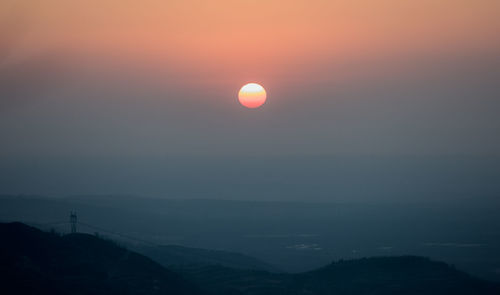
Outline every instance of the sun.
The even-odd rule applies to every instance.
[[[257,108],[263,105],[266,101],[267,95],[265,89],[260,85],[256,83],[248,83],[241,88],[238,94],[238,98],[240,103],[244,106],[248,108]]]

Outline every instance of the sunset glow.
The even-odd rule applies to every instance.
[[[345,72],[331,74],[331,69],[338,69],[340,63],[359,65],[381,62],[386,66],[373,70],[388,72],[392,66],[402,64],[395,59],[426,60],[440,53],[450,56],[469,56],[475,53],[496,52],[500,46],[497,36],[500,23],[497,16],[500,6],[498,1],[479,0],[475,1],[397,1],[393,0],[373,1],[313,1],[298,0],[284,4],[280,1],[236,1],[222,0],[211,2],[189,0],[181,1],[76,1],[52,0],[37,2],[7,0],[0,3],[0,23],[2,28],[19,28],[9,33],[22,35],[11,45],[17,59],[44,50],[56,50],[72,61],[91,60],[85,64],[125,63],[173,70],[170,78],[177,78],[189,88],[210,85],[224,89],[225,85],[251,77],[298,86],[297,80],[307,83],[346,77]],[[254,10],[257,7],[266,7],[257,13],[240,13]],[[1,33],[0,43],[6,43],[8,35]],[[23,17],[6,17],[9,12]],[[21,2],[31,3],[28,8],[22,7]],[[197,78],[186,81],[185,76]]]
[[[500,213],[500,119],[500,0],[165,0],[0,0],[0,224],[1,250],[0,294],[9,294],[157,294],[201,295],[218,294],[262,295],[277,294],[316,295],[421,294],[500,295]]]

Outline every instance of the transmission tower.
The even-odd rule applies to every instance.
[[[70,214],[71,233],[76,233],[77,231],[77,226],[76,228],[77,222],[77,216],[75,211],[71,211]]]

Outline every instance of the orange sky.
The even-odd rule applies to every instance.
[[[364,1],[236,1],[232,0],[206,1],[179,0],[175,1],[120,1],[116,0],[94,1],[71,1],[57,0],[31,1],[8,0],[3,1],[0,18],[12,32],[17,28],[24,33],[16,42],[14,51],[21,55],[42,48],[53,48],[79,54],[119,57],[129,61],[150,62],[176,68],[180,71],[200,73],[212,78],[215,71],[220,79],[237,76],[243,78],[277,75],[302,67],[311,67],[348,60],[383,58],[399,55],[416,56],[430,54],[468,53],[468,51],[495,50],[500,49],[500,2],[493,0],[400,1],[396,0]]]
[[[437,0],[265,1],[160,1],[94,0],[80,1],[56,0],[2,0],[0,4],[0,131],[4,153],[71,153],[80,148],[82,153],[108,154],[126,148],[129,154],[195,153],[211,151],[222,153],[237,151],[249,154],[273,152],[304,153],[353,153],[364,154],[391,153],[426,154],[450,153],[475,154],[498,153],[500,143],[498,139],[498,79],[500,71],[500,0]],[[268,97],[264,107],[253,113],[241,107],[237,100],[238,89],[250,81],[265,86]],[[40,59],[27,57],[40,53]]]

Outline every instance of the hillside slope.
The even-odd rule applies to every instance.
[[[47,233],[20,223],[0,224],[0,294],[76,294],[80,295],[95,294],[170,294],[187,295],[210,294],[225,295],[325,295],[329,294],[344,295],[376,295],[381,294],[415,295],[422,294],[487,295],[500,294],[500,285],[477,279],[446,264],[415,256],[387,257],[368,258],[335,262],[329,265],[311,272],[294,274],[276,273],[247,269],[230,268],[219,264],[200,264],[184,265],[168,270],[147,257],[125,249],[112,242],[88,234],[73,234],[62,236],[52,233]],[[174,259],[176,254],[170,253]]]
[[[239,269],[256,270],[274,272],[280,272],[279,269],[260,260],[250,256],[234,252],[196,248],[173,245],[166,245],[162,246],[155,246],[135,248],[136,251],[151,258],[166,267],[174,267],[179,268],[186,267],[212,265],[218,265],[231,268]]]
[[[55,234],[47,233],[20,223],[0,224],[0,235],[2,239],[0,246],[0,294],[175,294],[200,294],[197,288],[173,272],[167,270],[149,258],[122,248],[111,242],[86,234],[73,234],[62,236]]]
[[[449,294],[459,295],[500,294],[500,285],[474,278],[442,262],[436,262],[425,258],[413,256],[402,256],[398,257],[380,257],[341,261],[336,262],[317,270],[309,272],[296,274],[278,274],[259,271],[243,270],[236,270],[219,266],[207,266],[199,268],[186,268],[177,270],[182,272],[201,287],[215,294],[274,295],[299,295],[356,294],[377,295],[396,294],[400,295]]]
[[[290,289],[302,289],[304,294],[416,294],[496,294],[500,294],[500,285],[477,279],[446,264],[441,262],[432,261],[426,258],[413,256],[401,256],[399,257],[377,257],[335,262],[321,269],[295,276]]]

